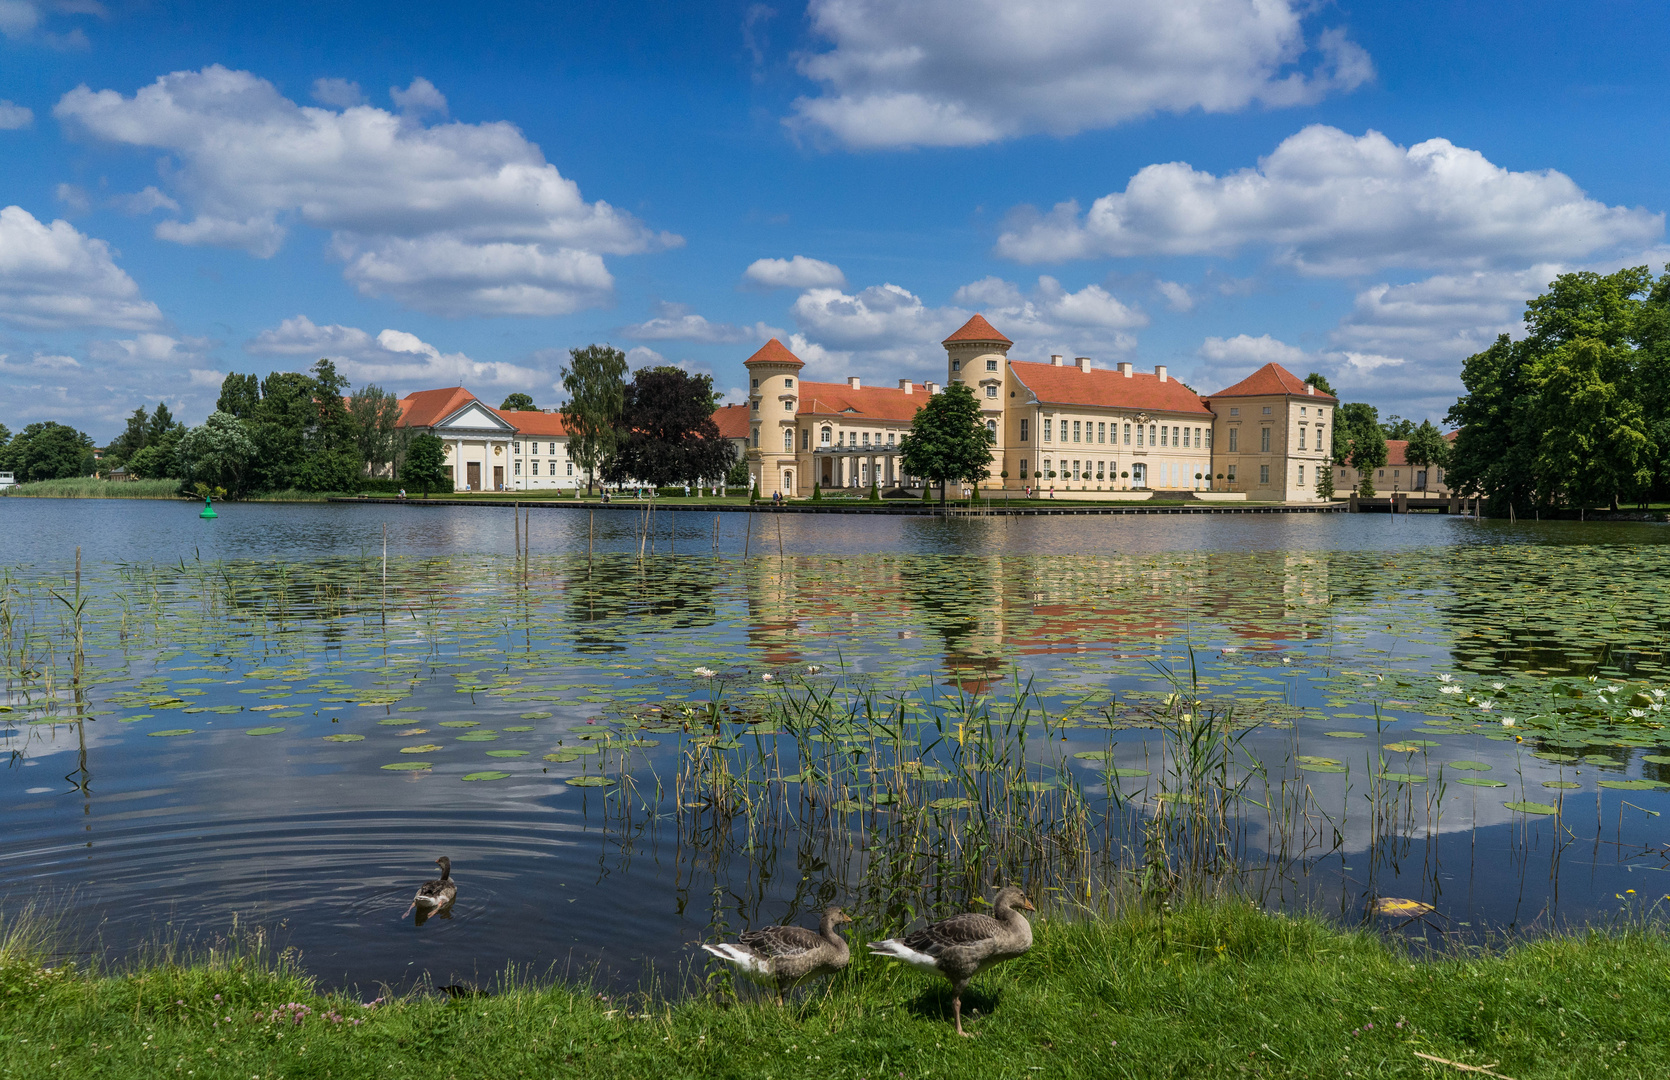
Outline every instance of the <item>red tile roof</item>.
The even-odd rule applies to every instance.
[[[1209,398],[1278,395],[1292,395],[1309,396],[1309,385],[1275,362],[1265,364],[1251,375],[1228,388],[1208,396]],[[1313,396],[1332,401],[1337,399],[1317,388]]]
[[[1408,440],[1387,440],[1387,466],[1407,466],[1406,453]]]
[[[398,427],[431,427],[471,402],[476,398],[461,386],[415,392],[400,400],[401,412]]]
[[[1210,417],[1211,413],[1199,396],[1173,377],[1161,382],[1157,374],[1134,373],[1128,377],[1116,370],[1094,370],[1086,372],[1075,366],[1011,361],[1010,368],[1016,379],[1043,403],[1145,411],[1195,414]]]
[[[879,387],[854,389],[844,383],[822,383],[801,381],[799,388],[800,396],[796,415],[815,415],[848,416],[854,419],[861,419],[909,422],[930,397],[924,385],[912,383],[913,391],[909,396],[902,389]]]
[[[564,437],[568,434],[560,414],[556,412],[532,411],[515,411],[491,409],[491,411],[516,428],[518,434],[545,437]]]
[[[772,338],[744,362],[745,366],[756,363],[787,364],[802,368],[805,364],[789,350],[777,338]]]
[[[992,326],[982,315],[977,313],[973,316],[958,330],[942,341],[942,345],[960,342],[987,342],[1000,343],[1008,345],[1013,344],[1010,340]]]
[[[750,433],[750,407],[746,404],[734,404],[720,407],[714,412],[713,419],[722,437],[729,439],[747,438]]]

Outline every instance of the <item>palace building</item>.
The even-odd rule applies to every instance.
[[[1146,498],[1154,492],[1195,492],[1202,498],[1249,498],[1261,501],[1316,501],[1317,468],[1325,468],[1336,400],[1272,362],[1220,392],[1204,398],[1157,366],[1153,373],[1137,372],[1129,362],[1098,369],[1088,356],[1037,363],[1008,359],[1011,341],[978,314],[945,340],[947,383],[964,383],[974,392],[993,445],[990,477],[981,490],[1053,492],[1056,498]],[[748,466],[762,496],[808,497],[815,486],[857,488],[906,486],[898,448],[918,408],[941,388],[935,383],[900,380],[897,387],[863,387],[857,377],[840,384],[801,381],[802,362],[774,338],[744,362],[750,378]]]

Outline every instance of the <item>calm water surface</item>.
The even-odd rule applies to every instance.
[[[268,925],[329,983],[487,981],[509,961],[635,982],[650,963],[666,971],[720,927],[791,918],[842,895],[864,868],[831,864],[790,825],[743,848],[695,835],[670,793],[685,735],[664,721],[719,697],[743,713],[802,691],[907,695],[928,713],[956,695],[997,695],[1018,676],[1062,726],[1025,752],[1042,783],[1072,782],[1107,813],[1110,784],[1143,807],[1164,756],[1149,716],[1193,676],[1212,707],[1232,711],[1250,761],[1310,789],[1300,851],[1282,851],[1278,825],[1248,813],[1240,843],[1264,868],[1241,883],[1268,901],[1358,919],[1374,895],[1432,902],[1436,929],[1535,927],[1602,917],[1665,895],[1670,738],[1660,738],[1670,529],[1658,525],[1478,522],[1441,516],[1240,515],[958,520],[680,513],[657,514],[641,565],[638,511],[532,511],[529,558],[518,561],[508,509],[230,504],[210,523],[185,504],[0,499],[5,630],[0,904],[45,898],[92,947],[119,955],[145,940]],[[451,856],[461,892],[453,917],[417,927],[399,916],[438,854]],[[631,739],[630,785],[588,787],[617,738]],[[83,673],[74,680],[74,564],[82,549]],[[1109,779],[1106,762],[1074,753],[1104,753],[1143,777]]]

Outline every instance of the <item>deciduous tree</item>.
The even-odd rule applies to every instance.
[[[992,437],[983,424],[978,400],[965,384],[953,383],[932,396],[914,415],[910,431],[900,441],[900,456],[905,473],[941,485],[941,502],[946,501],[945,485],[952,482],[976,484],[990,476]]]
[[[0,450],[0,470],[11,471],[18,483],[87,476],[94,471],[93,441],[85,434],[73,428],[51,421],[29,424]]]
[[[620,424],[625,433],[602,473],[611,483],[637,479],[659,487],[722,477],[731,469],[734,453],[731,443],[721,436],[713,419],[715,399],[710,375],[692,375],[674,367],[658,367],[639,370],[625,389]]]
[[[403,473],[404,480],[427,497],[430,491],[438,489],[451,490],[453,486],[445,461],[445,447],[443,441],[432,433],[424,432],[413,437],[407,450]]]
[[[243,421],[229,413],[217,410],[208,417],[203,425],[190,429],[181,440],[176,452],[179,476],[189,482],[223,488],[230,494],[236,496],[247,492],[251,466],[256,456],[256,446]]]
[[[598,471],[608,462],[619,440],[621,412],[624,406],[626,362],[624,353],[610,346],[594,345],[570,350],[570,364],[559,370],[562,384],[569,397],[560,410],[565,428],[569,434],[568,455],[586,470],[588,495]]]
[[[512,393],[506,397],[499,408],[503,411],[538,411],[531,396],[525,393]]]
[[[1428,420],[1423,422],[1411,435],[1405,450],[1405,460],[1412,468],[1429,470],[1428,486],[1436,487],[1436,478],[1431,475],[1431,470],[1444,468],[1447,464],[1449,445],[1438,428]]]

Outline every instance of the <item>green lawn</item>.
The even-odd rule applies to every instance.
[[[1666,1077],[1670,1067],[1670,942],[1655,928],[1584,934],[1444,961],[1414,961],[1365,934],[1339,932],[1316,921],[1268,916],[1245,906],[1221,906],[1093,923],[1040,922],[1033,952],[976,980],[964,1004],[974,1038],[959,1039],[950,1026],[944,985],[913,971],[866,960],[782,1010],[749,991],[739,1003],[725,988],[674,1002],[602,997],[578,987],[533,987],[450,1001],[431,994],[364,1006],[376,994],[321,995],[295,970],[235,952],[189,966],[160,963],[132,973],[91,977],[71,969],[46,974],[31,950],[14,942],[0,956],[0,1077],[208,1077],[242,1080],[315,1077],[790,1077],[825,1078],[1210,1077],[1472,1077],[1422,1060],[1417,1052],[1480,1066],[1512,1078]]]

